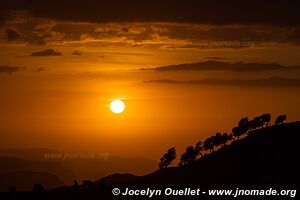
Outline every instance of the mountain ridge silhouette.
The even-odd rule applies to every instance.
[[[206,183],[201,185],[248,184],[295,184],[299,184],[299,167],[300,159],[295,154],[298,150],[298,144],[300,137],[298,133],[300,133],[300,121],[280,125],[276,125],[251,131],[248,136],[238,141],[233,141],[233,143],[200,158],[193,164],[181,167],[171,167],[158,170],[150,174],[141,177],[131,184],[141,184],[145,183],[156,184],[193,184],[197,184],[201,181]]]
[[[295,188],[299,188],[299,165],[300,161],[297,155],[300,136],[300,121],[270,126],[248,132],[248,136],[235,141],[209,154],[204,155],[193,163],[185,166],[163,168],[142,176],[136,176],[128,174],[116,174],[102,178],[94,182],[87,182],[87,185],[70,186],[60,187],[41,193],[37,197],[35,192],[28,192],[24,193],[14,192],[15,199],[21,199],[25,196],[33,199],[64,199],[68,198],[77,199],[117,199],[111,192],[113,188],[117,187],[124,191],[125,188],[137,188],[144,189],[148,187],[153,188],[163,188],[170,187],[175,188],[190,187],[213,188],[224,188],[233,186],[257,188],[263,187],[274,186],[281,189],[290,187]],[[3,193],[4,197],[8,197],[13,194]],[[144,199],[144,197],[139,197],[135,199]]]

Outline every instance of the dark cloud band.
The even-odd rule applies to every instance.
[[[64,1],[58,0],[5,0],[1,2],[0,17],[2,12],[16,10],[25,10],[33,16],[59,20],[68,21],[109,22],[166,22],[187,23],[210,24],[258,24],[281,25],[300,25],[299,1],[286,0],[272,1],[273,2],[266,1],[250,0],[246,1],[230,0],[225,1],[211,0],[204,0],[200,1],[190,0],[163,0],[165,1],[157,0],[148,1],[132,0],[65,0]]]
[[[210,60],[208,61],[193,63],[182,64],[176,65],[164,66],[153,68],[142,68],[139,70],[170,71],[226,71],[247,72],[254,72],[269,71],[276,70],[285,71],[296,70],[300,70],[300,66],[285,66],[275,63],[251,63],[237,62],[233,63],[214,60]]]
[[[224,86],[245,87],[296,87],[300,87],[300,79],[296,79],[280,77],[270,77],[272,78],[260,79],[251,79],[253,80],[241,79],[228,80],[220,79],[214,79],[192,80],[178,80],[166,79],[148,80],[142,82],[146,83],[157,83],[172,84],[176,84],[197,85],[218,86]]]
[[[58,52],[53,49],[48,49],[44,50],[37,52],[32,53],[31,56],[61,56],[62,54],[63,53]]]
[[[0,74],[3,73],[9,74],[13,74],[13,73],[21,71],[26,69],[26,67],[16,66],[0,66]]]

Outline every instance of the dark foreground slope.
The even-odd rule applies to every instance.
[[[246,137],[222,148],[210,154],[204,156],[189,166],[179,168],[174,167],[158,170],[150,174],[139,177],[133,177],[126,174],[126,177],[116,176],[109,180],[108,178],[100,180],[87,187],[80,186],[78,187],[66,187],[44,192],[3,193],[2,197],[14,197],[14,199],[22,199],[25,197],[34,199],[115,199],[118,197],[121,199],[149,199],[148,197],[118,196],[114,196],[110,193],[114,187],[120,188],[122,193],[127,188],[147,189],[147,187],[152,188],[167,188],[165,187],[180,188],[189,187],[193,188],[197,187],[210,189],[221,188],[223,189],[232,187],[261,188],[275,187],[281,189],[292,189],[299,188],[299,168],[300,158],[298,154],[299,150],[300,135],[300,122],[294,122],[281,125],[269,127],[253,131]],[[202,199],[229,199],[228,197],[224,198],[213,198],[203,197]],[[185,197],[180,199],[201,199],[198,198]],[[155,198],[167,199],[168,198],[160,196]],[[129,182],[123,182],[127,178]],[[176,196],[170,199],[178,199]],[[256,199],[267,199],[265,198],[253,198]],[[278,199],[286,199],[282,197]]]
[[[235,184],[240,185],[259,184],[263,185],[268,184],[293,185],[299,183],[300,158],[299,154],[300,150],[300,122],[295,122],[282,125],[273,126],[253,131],[246,137],[238,141],[234,141],[231,145],[228,145],[214,152],[199,159],[192,165],[180,168],[176,167],[167,169],[159,170],[151,174],[142,177],[133,183],[146,184],[185,184],[194,184],[207,186],[214,185]]]

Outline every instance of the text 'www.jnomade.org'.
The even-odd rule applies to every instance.
[[[157,196],[198,196],[202,195],[215,196],[230,196],[234,197],[243,196],[285,196],[290,197],[292,198],[296,196],[296,191],[295,189],[287,190],[286,189],[282,190],[278,190],[270,188],[268,189],[238,189],[240,188],[232,189],[221,189],[201,190],[200,188],[194,189],[189,188],[179,189],[166,188],[162,190],[163,189],[149,189],[151,188],[143,189],[133,189],[125,188],[122,192],[119,188],[115,188],[111,191],[113,195],[132,196],[146,196],[150,197]]]

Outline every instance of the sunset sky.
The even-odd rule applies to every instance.
[[[261,1],[189,1],[170,1],[104,0],[64,0],[1,0],[0,8],[0,148],[27,148],[44,147],[65,151],[106,152],[118,156],[138,156],[158,159],[170,146],[176,146],[180,153],[185,147],[218,132],[229,132],[242,116],[254,117],[264,113],[270,113],[274,116],[287,113],[288,121],[299,120],[300,112],[299,102],[300,96],[300,21],[299,2],[291,1],[279,1],[266,3]],[[122,99],[126,105],[125,111],[119,115],[110,112],[109,105],[113,99]],[[234,46],[233,42],[243,44]]]

